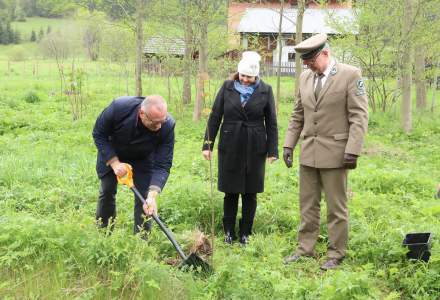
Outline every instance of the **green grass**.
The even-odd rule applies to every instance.
[[[398,116],[391,113],[371,115],[366,145],[357,170],[350,172],[350,236],[348,257],[340,269],[333,272],[322,273],[318,266],[324,259],[327,237],[324,208],[318,246],[319,260],[310,259],[295,265],[283,266],[282,258],[294,251],[299,220],[298,207],[298,166],[286,170],[281,160],[267,167],[265,193],[260,194],[253,237],[247,248],[223,246],[221,233],[222,193],[214,192],[213,203],[216,220],[216,241],[213,261],[216,273],[206,278],[180,271],[164,262],[176,257],[175,250],[156,226],[149,241],[145,242],[132,235],[133,195],[125,188],[120,186],[117,199],[118,217],[115,232],[107,238],[94,227],[94,215],[99,184],[95,174],[96,150],[90,135],[96,116],[116,96],[126,94],[126,79],[117,65],[77,62],[86,72],[84,94],[87,106],[83,119],[73,121],[68,100],[61,95],[56,66],[52,61],[31,60],[24,62],[12,62],[0,61],[0,116],[0,298],[32,299],[36,298],[97,299],[349,299],[438,299],[440,282],[440,254],[437,238],[440,234],[440,203],[433,195],[440,178],[440,113],[414,113],[414,131],[407,136],[401,132]],[[209,164],[201,158],[202,137],[206,120],[196,123],[191,120],[192,106],[180,106],[181,80],[172,78],[170,110],[177,120],[175,155],[171,176],[159,200],[159,212],[181,242],[185,240],[185,232],[198,227],[206,233],[210,232],[211,204],[209,182]],[[401,243],[405,233],[429,231],[435,235],[431,259],[428,264],[407,262]],[[282,100],[279,113],[280,150],[292,106],[290,102],[293,86],[291,79],[282,78]],[[159,93],[169,98],[165,78],[144,76],[144,94]],[[222,80],[211,80],[208,91],[212,99]],[[131,71],[127,87],[130,94],[134,89]],[[29,101],[29,95],[37,95],[39,101]],[[268,82],[275,88],[275,78],[269,78]],[[214,160],[214,176],[216,181],[216,169]]]

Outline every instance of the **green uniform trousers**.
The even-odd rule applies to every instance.
[[[300,165],[300,206],[301,220],[298,235],[298,247],[296,254],[300,255],[315,256],[316,254],[314,249],[319,234],[320,224],[320,209],[321,191],[324,190],[325,197],[327,205],[327,223],[329,242],[327,256],[331,258],[341,259],[345,256],[346,252],[348,236],[348,219],[347,196],[347,169],[341,168],[321,169]]]

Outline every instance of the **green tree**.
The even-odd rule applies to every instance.
[[[93,1],[93,10],[90,9],[90,0],[77,0],[76,4],[89,9],[89,11],[99,10],[103,12],[112,20],[122,26],[126,27],[135,34],[136,45],[134,48],[136,53],[135,58],[135,73],[136,95],[141,96],[142,94],[142,71],[143,61],[142,63],[143,55],[144,33],[145,23],[149,18],[152,11],[150,8],[154,5],[156,1],[138,0],[109,0]]]
[[[83,35],[83,44],[86,49],[88,57],[93,61],[96,61],[98,58],[100,50],[102,38],[101,28],[100,28],[99,24],[92,22],[88,24],[86,29]]]
[[[26,20],[26,14],[19,1],[18,0],[15,9],[15,20],[21,22],[25,22]]]
[[[38,16],[43,17],[54,18],[66,16],[73,13],[75,10],[75,2],[68,0],[39,0],[35,2],[36,6],[36,12]]]
[[[44,32],[43,28],[40,28],[38,35],[38,41],[41,41],[42,40],[44,36]]]
[[[32,30],[30,40],[32,42],[36,42],[37,39],[36,34],[34,30]]]
[[[19,0],[20,2],[20,4],[24,11],[26,16],[29,17],[36,16],[38,15],[37,8],[37,0]]]
[[[6,35],[5,44],[10,44],[14,42],[14,37],[15,39],[14,32],[11,27],[10,22],[9,21],[6,25]]]
[[[0,20],[0,44],[6,44],[5,39],[5,30],[2,23],[1,22]]]
[[[12,43],[17,44],[19,44],[21,41],[21,35],[19,31],[17,30],[13,30],[13,39]]]

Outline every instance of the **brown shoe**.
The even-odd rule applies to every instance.
[[[329,258],[325,263],[320,266],[320,269],[325,271],[328,270],[335,269],[341,264],[343,259]]]
[[[295,254],[288,256],[284,257],[284,264],[288,264],[298,262],[302,257],[303,256],[296,254]]]

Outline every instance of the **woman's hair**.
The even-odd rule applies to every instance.
[[[230,74],[228,78],[230,80],[234,80],[232,81],[239,80],[239,72],[235,72],[235,73]],[[259,76],[254,76],[257,78],[259,78]]]
[[[236,72],[231,74],[230,73],[229,80],[239,80],[239,72]]]

